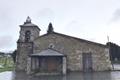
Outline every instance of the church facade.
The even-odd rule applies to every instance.
[[[107,71],[112,69],[111,63],[109,55],[109,48],[105,45],[99,43],[93,42],[86,40],[74,37],[59,33],[55,32],[51,23],[49,24],[48,29],[46,34],[42,35],[39,36],[40,30],[40,28],[36,25],[32,23],[30,18],[28,17],[22,26],[21,24],[20,27],[20,34],[19,38],[17,42],[17,46],[16,63],[16,70],[19,71],[26,71],[27,74],[37,73],[41,75],[58,74],[65,74],[70,71],[82,71],[86,72],[93,71]]]

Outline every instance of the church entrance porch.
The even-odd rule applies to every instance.
[[[47,73],[61,73],[62,71],[62,57],[51,57],[53,56],[50,57],[46,56],[48,57],[42,56],[40,57],[32,57],[32,69],[31,67],[32,71],[36,72]],[[34,65],[34,66],[33,67],[33,65]]]
[[[36,73],[38,75],[53,75],[62,74],[66,74],[66,57],[62,54],[58,53],[60,54],[54,53],[56,52],[50,49],[46,51],[46,50],[43,51],[38,54],[33,54],[30,56],[31,60],[30,67],[31,67],[29,72]],[[51,53],[52,51],[52,55]],[[29,67],[28,65],[27,67]]]

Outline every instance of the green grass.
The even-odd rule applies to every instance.
[[[9,57],[3,56],[5,57],[0,57],[0,65],[4,66],[2,67],[0,67],[0,72],[9,71],[15,70],[14,69],[14,63],[12,58],[10,57]]]
[[[3,67],[5,68],[0,68],[0,72],[9,71],[15,70],[14,69],[13,67]]]

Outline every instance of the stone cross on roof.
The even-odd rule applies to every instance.
[[[27,21],[23,23],[25,24],[27,24],[31,23],[31,18],[28,16],[26,20]]]
[[[52,24],[53,23],[49,23],[47,33],[52,33],[54,30]]]
[[[31,18],[28,16],[26,20],[26,23],[31,23]]]

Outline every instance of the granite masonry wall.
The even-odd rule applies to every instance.
[[[92,62],[93,70],[96,71],[100,71],[111,70],[111,64],[109,56],[109,49],[104,45],[91,42],[83,40],[78,39],[71,37],[66,36],[53,33],[49,34],[48,34],[40,37],[35,40],[34,41],[34,48],[33,52],[36,53],[37,53],[50,47],[52,47],[54,49],[67,56],[67,69],[71,71],[83,71],[82,54],[85,53],[92,53],[92,58],[93,64]]]
[[[27,67],[27,60],[29,56],[29,55],[33,53],[33,48],[32,50],[33,46],[33,43],[31,42],[25,42],[27,43],[23,42],[18,43],[20,42],[18,42],[17,51],[16,57],[17,55],[16,60],[16,70],[19,71],[26,71]]]

